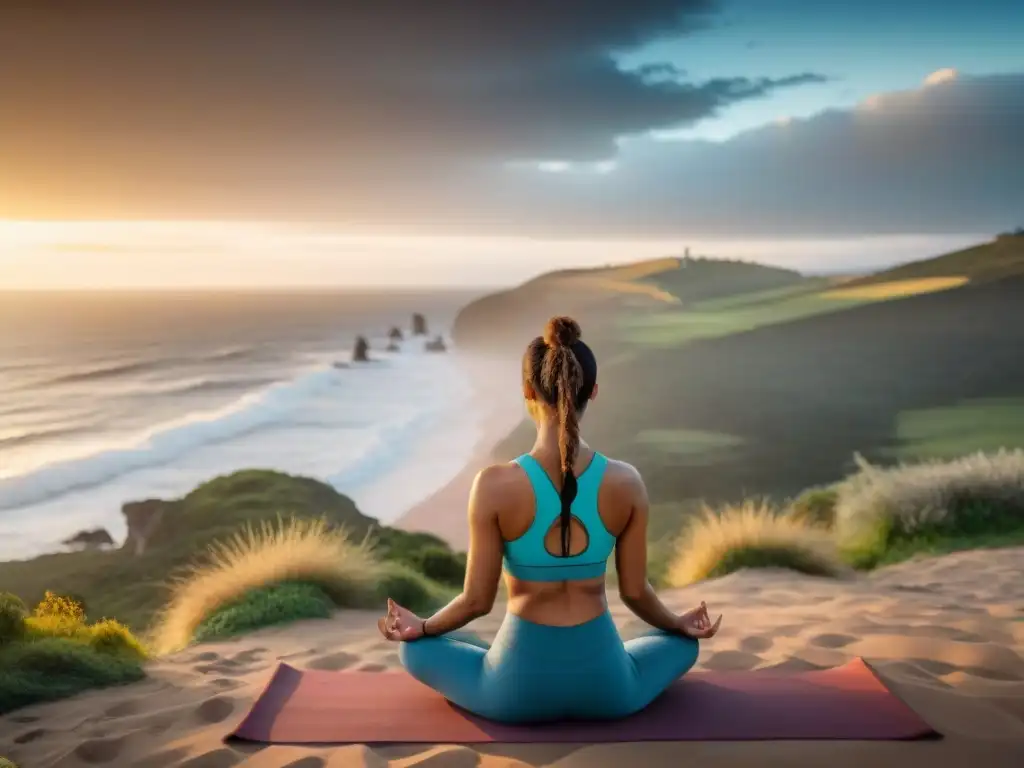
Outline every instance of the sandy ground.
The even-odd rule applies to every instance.
[[[396,647],[375,634],[375,613],[342,612],[334,618],[267,630],[234,642],[197,647],[152,665],[150,679],[127,687],[89,693],[68,701],[21,710],[0,720],[0,754],[16,760],[22,768],[121,766],[216,768],[345,768],[349,766],[466,766],[733,766],[901,766],[1024,766],[1024,549],[965,553],[893,567],[854,582],[829,582],[778,572],[746,572],[665,595],[667,602],[682,611],[701,597],[726,614],[721,633],[703,649],[699,666],[712,669],[803,668],[832,666],[859,655],[871,661],[891,688],[947,737],[937,742],[873,742],[628,743],[605,745],[529,745],[369,747],[358,745],[318,748],[223,744],[222,739],[247,711],[281,658],[296,666],[323,669],[380,669],[397,665]],[[640,633],[642,626],[617,600],[611,607],[625,638]],[[497,611],[470,627],[492,637],[502,616]]]

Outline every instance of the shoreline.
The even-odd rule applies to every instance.
[[[480,414],[481,433],[475,442],[469,458],[458,473],[442,486],[417,502],[387,524],[403,530],[431,533],[445,540],[454,550],[463,551],[468,547],[468,527],[466,521],[467,504],[474,479],[481,470],[494,463],[493,450],[525,419],[525,411],[519,396],[518,361],[511,361],[507,358],[485,358],[468,355],[463,358],[474,394],[475,405]],[[509,393],[507,397],[500,393]]]
[[[308,467],[298,466],[289,456],[253,461],[246,460],[246,440],[199,446],[180,461],[141,466],[109,481],[92,484],[31,504],[0,511],[0,531],[9,530],[20,545],[0,547],[0,560],[7,562],[34,560],[38,557],[77,551],[61,542],[81,531],[102,528],[110,533],[118,548],[128,530],[122,512],[123,504],[145,498],[178,499],[213,477],[243,469],[262,468],[319,479],[354,501],[363,514],[376,518],[381,525],[392,526],[453,483],[516,424],[508,410],[481,396],[478,382],[489,375],[490,361],[483,364],[449,346],[445,363],[438,368],[435,356],[419,352],[415,343],[400,358],[407,372],[394,381],[382,381],[386,392],[394,391],[397,398],[410,388],[430,387],[434,393],[417,418],[424,423],[413,432],[400,417],[398,427],[384,427],[388,437],[365,444],[348,441],[344,432],[335,437],[326,432],[316,436],[325,449]],[[221,455],[227,450],[240,454],[234,466],[197,468],[198,454],[209,450]],[[322,365],[305,374],[336,380],[339,373]],[[426,376],[436,367],[442,377],[440,383],[423,380],[422,366],[427,365]],[[277,383],[265,391],[292,387],[302,376]],[[338,452],[347,459],[339,472],[332,464]],[[346,384],[360,397],[366,384]],[[193,482],[182,484],[181,472],[191,472]],[[386,373],[386,368],[366,368],[370,374]],[[375,420],[366,425],[371,431],[380,426]],[[504,389],[515,392],[503,375]],[[341,440],[340,452],[331,446]],[[491,426],[509,424],[508,430]],[[143,488],[130,488],[142,481]],[[270,425],[276,430],[289,428]]]

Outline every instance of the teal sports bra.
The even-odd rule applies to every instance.
[[[535,500],[535,517],[527,531],[517,539],[504,543],[504,569],[517,579],[528,581],[568,581],[594,578],[605,575],[607,563],[617,539],[606,529],[598,513],[598,492],[609,460],[602,455],[595,453],[590,464],[577,478],[578,492],[571,506],[572,514],[588,533],[587,548],[579,554],[567,557],[555,556],[548,552],[543,543],[546,535],[559,518],[561,511],[561,499],[550,477],[539,463],[528,453],[514,460],[527,474],[533,489]]]

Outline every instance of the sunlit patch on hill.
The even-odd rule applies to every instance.
[[[659,303],[676,304],[680,301],[675,295],[650,282],[643,282],[648,278],[679,269],[681,262],[676,258],[663,258],[620,266],[601,269],[579,275],[571,278],[575,286],[592,289],[605,293],[631,295],[647,298]]]
[[[718,458],[721,452],[737,447],[744,442],[742,438],[734,435],[712,431],[688,429],[647,429],[639,432],[635,439],[637,445],[657,454],[663,459],[673,463],[697,464],[701,462]]]
[[[821,294],[824,298],[848,300],[881,300],[895,298],[902,298],[960,287],[968,282],[969,278],[965,276],[951,276],[949,277],[933,277],[908,280],[900,280],[834,289]]]

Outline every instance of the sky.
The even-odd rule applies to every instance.
[[[378,0],[372,4],[271,0],[25,2],[0,3],[0,288],[274,285],[502,284],[548,269],[664,255],[690,247],[711,255],[750,258],[816,271],[861,269],[942,252],[1024,223],[1024,4],[1018,1],[804,0],[565,0],[520,4],[451,0]]]

